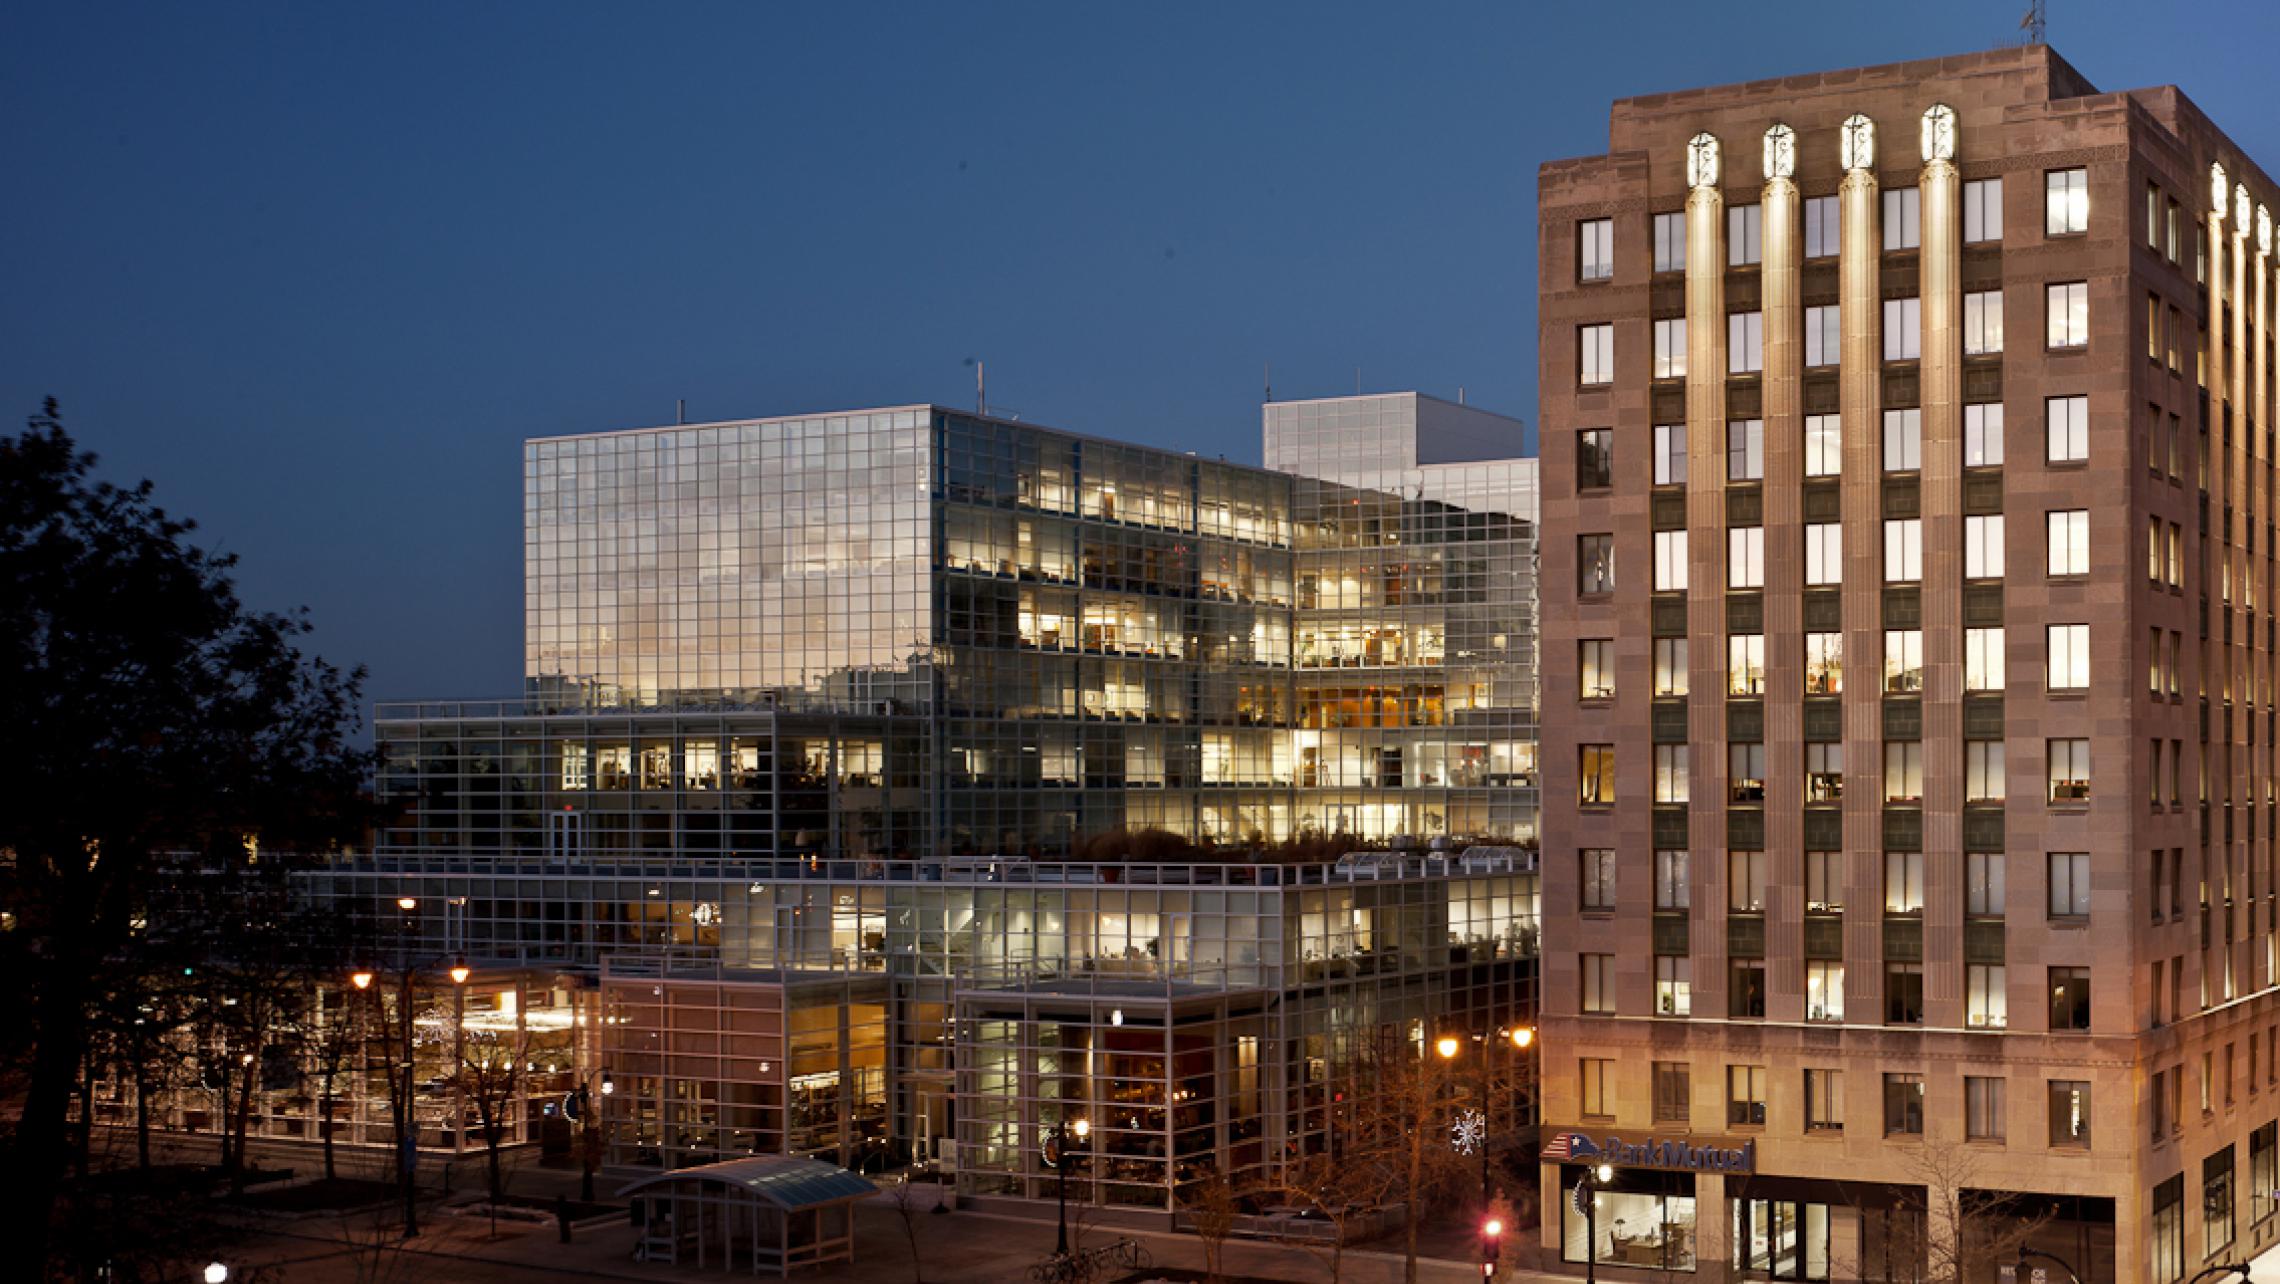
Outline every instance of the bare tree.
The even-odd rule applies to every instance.
[[[511,1112],[519,1100],[530,1049],[530,1034],[519,1020],[512,1029],[462,1029],[458,1032],[459,1050],[454,1085],[467,1103],[475,1109],[485,1145],[489,1197],[494,1205],[505,1199],[501,1152],[510,1132]]]
[[[887,1189],[888,1201],[898,1217],[904,1231],[911,1258],[913,1284],[923,1284],[923,1261],[916,1233],[916,1193],[906,1171]]]
[[[1879,1273],[1893,1280],[1915,1279],[1927,1284],[1964,1284],[1967,1280],[1992,1276],[1998,1266],[2015,1260],[2052,1215],[2018,1194],[1985,1188],[1980,1182],[1981,1157],[1958,1141],[1928,1138],[1903,1158],[1903,1174],[1909,1190],[1895,1202],[1871,1208],[1865,1200],[1852,1201],[1874,1233],[1862,1235],[1862,1255],[1882,1257]],[[1868,1260],[1855,1264],[1863,1278],[1872,1274]]]
[[[1193,1231],[1202,1242],[1206,1261],[1206,1272],[1208,1284],[1219,1284],[1224,1246],[1233,1231],[1241,1204],[1232,1185],[1217,1167],[1206,1169],[1202,1177],[1185,1188],[1181,1194],[1181,1205],[1188,1214]]]

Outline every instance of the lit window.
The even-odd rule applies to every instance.
[[[1805,637],[1805,692],[1810,695],[1834,695],[1842,692],[1843,658],[1842,634],[1836,631],[1807,633]]]
[[[1885,913],[1889,915],[1921,915],[1924,907],[1924,865],[1922,852],[1890,851],[1885,853]]]
[[[1580,785],[1579,800],[1583,805],[1598,806],[1611,805],[1615,799],[1615,761],[1614,746],[1606,744],[1588,744],[1580,747]]]
[[[1807,1020],[1840,1022],[1844,1019],[1845,1007],[1844,998],[1845,970],[1842,962],[1812,961],[1806,964]]]
[[[2054,576],[2084,575],[2088,573],[2088,510],[2058,510],[2047,513],[2047,574]]]
[[[1683,318],[1666,318],[1653,321],[1654,357],[1653,377],[1657,379],[1680,378],[1687,374],[1687,321]]]
[[[2001,466],[2004,454],[2004,419],[2002,402],[1966,405],[1964,409],[1964,467]]]
[[[1727,1069],[1729,1114],[1728,1123],[1732,1126],[1763,1126],[1766,1120],[1766,1069],[1760,1066],[1729,1065]]]
[[[1885,583],[1915,583],[1922,579],[1922,523],[1920,518],[1888,519],[1884,522],[1884,545]]]
[[[1805,582],[1808,586],[1839,585],[1843,579],[1842,528],[1838,522],[1807,524],[1804,528],[1805,556]]]
[[[1841,416],[1834,414],[1805,415],[1804,423],[1805,475],[1809,477],[1839,476],[1842,469],[1842,451]]]
[[[1615,693],[1615,667],[1614,644],[1611,640],[1590,639],[1579,641],[1579,697],[1588,700],[1600,700],[1612,698]]]
[[[2049,801],[2053,803],[2085,802],[2090,798],[2090,744],[2086,738],[2052,738],[2045,741],[2048,764]]]
[[[1834,851],[1810,851],[1806,853],[1806,910],[1811,913],[1842,913],[1845,903],[1845,873],[1843,853]]]
[[[2090,1085],[2088,1081],[2052,1080],[2049,1084],[2049,1143],[2053,1148],[2086,1149],[2090,1146],[2091,1129]],[[2232,1238],[2229,1229],[2231,1218],[2229,1171],[2221,1195],[2207,1189],[2211,1184],[2204,1178],[2205,1198],[2209,1204],[2206,1216],[2211,1228],[2222,1221],[2227,1231],[2223,1240],[2209,1245],[2211,1255]],[[2230,1162],[2229,1148],[2223,1155]]]
[[[1612,233],[1613,223],[1611,219],[1584,220],[1578,224],[1579,281],[1600,281],[1610,279],[1613,274],[1612,247]]]
[[[1919,359],[1921,352],[1921,323],[1920,298],[1888,299],[1883,303],[1883,358],[1888,361]]]
[[[2047,984],[2050,997],[2050,1020],[2048,1028],[2054,1031],[2087,1031],[2091,1028],[2090,1009],[2091,983],[2090,971],[2087,967],[2068,966],[2048,968]]]
[[[1764,562],[1763,527],[1730,528],[1728,558],[1728,587],[1733,589],[1762,588],[1764,581]]]
[[[2000,291],[1971,292],[1964,296],[1964,325],[1963,350],[1966,355],[2000,354],[2003,350],[2003,297]]]
[[[1586,1014],[1613,1014],[1616,1010],[1616,981],[1613,954],[1588,953],[1580,956],[1581,966],[1582,1010]]]
[[[1683,1017],[1691,1014],[1691,959],[1686,956],[1658,955],[1656,959],[1656,1014],[1662,1016]]]
[[[1842,1132],[1842,1071],[1830,1069],[1808,1069],[1803,1073],[1806,1110],[1805,1129],[1809,1132]]]
[[[1616,1097],[1611,1080],[1615,1077],[1614,1060],[1604,1058],[1579,1058],[1579,1081],[1581,1088],[1580,1112],[1584,1118],[1613,1119]]]
[[[1920,191],[1915,186],[1886,189],[1882,194],[1883,217],[1882,224],[1882,246],[1887,251],[1913,249],[1920,247]]]
[[[1659,745],[1654,747],[1655,777],[1655,803],[1684,803],[1690,800],[1689,747],[1684,745]]]
[[[2004,520],[2001,514],[1967,516],[1964,520],[1965,534],[1965,559],[1964,574],[1967,579],[2000,579],[2004,572]]]
[[[2059,624],[2046,627],[2047,689],[2053,691],[2086,689],[2089,684],[2089,626],[2085,624]]]
[[[2046,398],[2046,459],[2053,463],[2086,461],[2088,456],[2089,436],[2088,400],[2085,395]]]
[[[1841,801],[1843,790],[1843,745],[1839,742],[1812,741],[1804,745],[1806,768],[1805,799],[1806,803],[1831,803]]]
[[[1965,630],[1965,691],[2000,691],[2004,689],[2006,665],[2004,631],[2001,627],[1971,628]]]
[[[1738,805],[1762,804],[1765,800],[1765,746],[1760,742],[1729,744],[1729,802]]]
[[[1613,328],[1611,324],[1603,323],[1578,327],[1579,361],[1579,383],[1584,386],[1604,386],[1613,382]]]
[[[1614,536],[1606,534],[1591,534],[1578,536],[1578,593],[1586,595],[1611,593],[1614,588]]]
[[[1729,694],[1741,696],[1763,695],[1764,690],[1765,668],[1764,638],[1763,634],[1734,634],[1729,636]]]
[[[2047,315],[2046,346],[2052,349],[2068,349],[2088,346],[2089,298],[2087,282],[2053,283],[2047,287]]]
[[[2002,801],[2006,795],[2004,743],[1999,740],[1972,740],[1965,743],[1966,769],[1966,802]]]
[[[2086,169],[2073,168],[2046,172],[2046,236],[2065,236],[2085,233],[2088,229],[2088,191]]]
[[[1970,180],[1963,185],[1963,202],[1964,243],[1969,244],[1999,242],[2002,238],[2002,179]]]
[[[1922,799],[1922,744],[1916,741],[1888,741],[1885,745],[1885,802],[1890,803],[1920,803]]]
[[[1913,694],[1921,691],[1923,678],[1922,631],[1913,629],[1887,629],[1885,633],[1885,692],[1895,694]]]
[[[1688,532],[1682,530],[1654,532],[1655,561],[1653,586],[1655,591],[1685,591],[1688,587]]]
[[[2007,981],[2005,968],[2001,965],[1974,964],[1967,967],[1967,990],[1966,1023],[1968,1028],[1999,1029],[2007,1026]]]
[[[1683,638],[1659,638],[1654,641],[1654,695],[1659,696],[1678,696],[1688,694],[1688,640]]]

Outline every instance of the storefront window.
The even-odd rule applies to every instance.
[[[1695,1267],[1696,1225],[1692,1175],[1641,1170],[1619,1170],[1610,1188],[1596,1192],[1593,1225],[1587,1229],[1586,1218],[1576,1210],[1570,1192],[1585,1173],[1583,1167],[1563,1167],[1560,1205],[1564,1215],[1562,1242],[1564,1261],[1582,1263],[1585,1243],[1595,1233],[1595,1255],[1597,1263],[1675,1271],[1692,1271]]]
[[[1829,1278],[1829,1205],[1785,1200],[1745,1200],[1735,1203],[1734,1264],[1737,1269],[1764,1272],[1773,1279],[1817,1281]]]

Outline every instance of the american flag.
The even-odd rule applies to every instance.
[[[1574,1134],[1569,1132],[1556,1133],[1544,1147],[1541,1153],[1541,1159],[1564,1161],[1573,1157]]]

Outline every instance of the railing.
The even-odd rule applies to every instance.
[[[1512,846],[1477,846],[1457,852],[1376,852],[1351,854],[1334,863],[1283,864],[1239,861],[1033,861],[1019,857],[953,857],[942,861],[828,858],[724,856],[696,864],[684,858],[634,859],[577,859],[457,853],[360,853],[337,860],[336,868],[395,874],[656,879],[732,879],[974,884],[1185,887],[1304,887],[1526,873],[1536,870],[1535,849]]]

